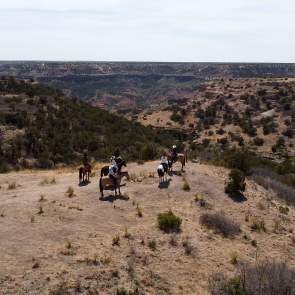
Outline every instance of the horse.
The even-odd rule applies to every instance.
[[[166,164],[162,163],[158,166],[157,171],[159,178],[159,184],[163,182],[167,179],[167,175],[169,167],[168,164]]]
[[[115,187],[112,181],[109,177],[101,177],[99,181],[99,185],[101,194],[100,200],[101,199],[104,197],[103,190],[115,190],[115,196],[117,196],[117,188],[119,192],[119,195],[121,195],[120,188],[121,181],[123,177],[127,177],[125,178],[129,179],[129,175],[127,171],[122,172],[120,171],[116,182],[116,186]]]
[[[86,182],[90,182],[90,176],[92,169],[91,165],[89,164],[87,164],[79,168],[79,184]]]
[[[166,151],[165,154],[168,160],[168,164],[170,161],[171,165],[171,170],[172,168],[172,164],[173,162],[177,163],[175,162],[180,162],[182,166],[181,169],[183,172],[183,167],[184,167],[187,161],[187,157],[186,152],[182,153],[177,153],[176,157],[177,158],[173,157],[172,153]]]
[[[120,158],[116,158],[116,160],[115,160],[118,166],[119,171],[121,171],[122,166],[126,167],[127,166],[126,161],[119,157]],[[101,168],[101,177],[106,176],[109,174],[109,166],[105,166]]]

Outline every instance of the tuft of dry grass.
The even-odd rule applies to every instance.
[[[289,211],[289,207],[287,206],[279,206],[279,211],[281,214],[288,215]]]
[[[113,237],[112,244],[114,246],[120,246],[120,237],[121,236],[117,235]]]
[[[252,231],[255,231],[259,233],[262,232],[266,232],[266,230],[265,223],[263,219],[258,220],[257,218],[256,220],[254,220],[250,227]]]
[[[170,245],[174,247],[176,247],[178,245],[177,238],[176,234],[172,234],[170,237],[169,242]]]
[[[143,218],[143,214],[142,209],[139,205],[138,203],[136,208],[137,212],[137,216],[141,218],[142,216]]]
[[[230,259],[230,263],[234,265],[236,265],[238,262],[238,257],[237,253],[232,253]]]
[[[127,227],[125,227],[124,232],[124,233],[123,237],[127,239],[130,239],[132,237],[130,232],[129,232]]]
[[[157,245],[156,240],[152,239],[154,240],[150,240],[148,243],[148,247],[153,251],[155,251],[157,249]]]
[[[44,212],[43,208],[44,207],[40,206],[38,212],[37,213],[38,215],[42,215]]]
[[[195,249],[195,248],[192,243],[189,237],[188,236],[183,240],[182,245],[185,251],[185,254],[188,255],[194,255]]]
[[[74,197],[75,195],[73,187],[69,186],[66,192],[67,196],[70,198]]]
[[[56,178],[54,176],[50,177],[47,176],[45,177],[41,180],[40,185],[51,185],[56,184]]]
[[[17,188],[17,186],[16,182],[12,182],[8,184],[8,190],[13,190]]]
[[[40,196],[39,202],[43,202],[47,200],[46,199],[44,195],[42,193]]]
[[[183,182],[184,180],[182,188],[183,191],[187,191],[187,192],[191,190],[190,186],[186,179],[184,177]]]

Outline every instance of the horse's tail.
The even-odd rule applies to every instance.
[[[82,177],[82,167],[80,167],[79,170],[79,181],[81,181]]]
[[[184,155],[185,159],[185,163],[187,163],[188,162],[187,157],[187,150],[185,150]]]
[[[101,194],[103,191],[102,179],[101,177],[99,183],[100,190]]]
[[[103,176],[103,169],[101,169],[101,179]]]

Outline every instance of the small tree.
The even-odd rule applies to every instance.
[[[225,192],[228,194],[232,194],[239,193],[245,191],[246,185],[245,180],[245,176],[243,172],[237,169],[232,169],[229,175],[229,180],[225,187]]]

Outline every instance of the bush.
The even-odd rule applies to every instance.
[[[295,203],[295,192],[294,188],[290,187],[287,185],[281,182],[280,177],[276,174],[266,169],[255,169],[255,170],[252,176],[252,179],[260,185],[267,189],[271,189],[276,193],[278,197],[284,199],[286,202],[294,205]],[[284,176],[281,181],[285,181]]]
[[[182,188],[184,191],[190,191],[190,186],[186,179],[184,179],[184,182]]]
[[[141,160],[148,161],[146,160],[151,160],[155,158],[157,154],[157,152],[153,144],[149,143],[145,143],[141,149],[140,154],[140,155]]]
[[[225,187],[225,192],[228,194],[236,194],[245,191],[246,184],[245,183],[245,177],[243,172],[237,169],[235,169],[231,171],[229,175],[229,180]]]
[[[239,234],[240,233],[240,229],[239,225],[227,217],[221,212],[217,212],[219,213],[205,213],[200,216],[200,223],[210,229],[213,229],[215,232],[220,233],[226,237],[231,237]]]
[[[178,232],[180,231],[180,227],[182,222],[181,218],[177,217],[170,209],[168,212],[160,213],[158,216],[158,225],[160,229],[167,233],[172,232]]]
[[[257,263],[253,266],[249,265],[244,266],[241,270],[240,273],[232,278],[225,277],[223,273],[217,273],[210,277],[209,282],[209,288],[212,295],[259,295],[263,294],[268,295],[268,294],[283,295],[295,294],[295,270],[288,267],[286,263],[279,263],[266,261],[264,262]]]
[[[261,138],[258,137],[254,138],[254,144],[257,146],[263,146],[264,142],[265,141]]]

